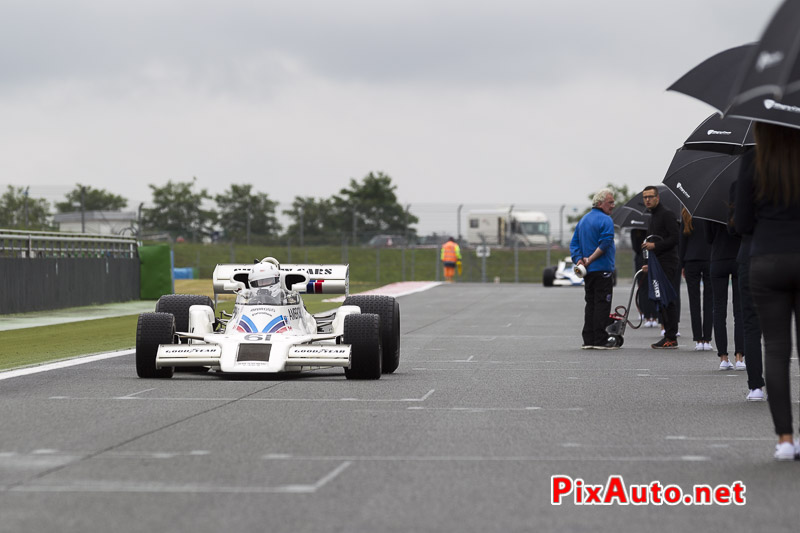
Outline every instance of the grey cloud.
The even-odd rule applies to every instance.
[[[664,5],[631,0],[606,2],[584,0],[465,2],[438,1],[370,2],[357,0],[333,2],[319,1],[299,2],[140,2],[129,4],[110,2],[16,2],[0,22],[0,84],[8,86],[66,79],[106,79],[140,72],[154,62],[186,73],[189,83],[206,84],[243,83],[238,66],[249,64],[266,72],[252,74],[277,84],[285,74],[278,63],[263,60],[266,56],[291,58],[314,75],[341,80],[381,83],[412,82],[497,84],[555,82],[599,70],[655,77],[678,74],[710,53],[757,38],[758,29],[780,2],[775,0],[729,9],[729,0],[674,1]]]

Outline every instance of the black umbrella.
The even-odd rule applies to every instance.
[[[620,228],[641,228],[645,229],[649,226],[649,222],[651,217],[649,213],[642,213],[630,207],[622,206],[621,207],[615,208],[612,213],[612,218],[614,225]]]
[[[736,82],[743,64],[756,47],[756,43],[751,43],[726,50],[708,58],[692,69],[671,85],[667,90],[676,91],[700,100],[710,105],[723,114],[728,107],[732,97],[732,87]]]
[[[780,101],[786,95],[800,88],[800,30],[800,3],[796,0],[786,0],[773,16],[755,48],[748,55],[735,86],[736,90],[732,95],[731,106],[735,107],[743,105],[752,100],[757,99],[759,104],[766,98]]]
[[[732,118],[723,118],[715,113],[704,120],[684,142],[684,148],[691,149],[730,153],[741,153],[745,147],[755,145],[752,121]]]
[[[741,163],[742,154],[731,154],[687,149],[683,148],[677,150],[663,182],[679,199],[693,217],[723,223],[727,223],[730,185],[737,179]]]
[[[800,128],[800,31],[800,3],[795,0],[787,0],[777,11],[758,43],[732,48],[709,58],[683,76],[668,88],[688,95],[710,104],[727,117],[743,118],[790,127]]]

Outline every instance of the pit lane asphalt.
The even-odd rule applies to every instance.
[[[401,365],[397,372],[374,382],[346,381],[341,370],[321,371],[298,377],[237,378],[180,373],[170,381],[136,379],[132,355],[0,381],[0,532],[267,531],[334,531],[351,532],[426,531],[480,532],[495,531],[795,531],[800,463],[774,463],[771,456],[775,441],[767,403],[745,403],[746,372],[719,372],[715,352],[694,352],[688,338],[688,310],[683,297],[684,335],[680,351],[651,351],[658,331],[628,329],[622,351],[580,351],[583,290],[532,285],[453,285],[401,297]],[[619,473],[627,484],[676,484],[686,491],[694,484],[746,484],[745,506],[575,506],[569,498],[560,506],[550,506],[550,476],[564,474],[596,485]],[[620,281],[614,305],[626,303],[630,285]],[[792,361],[793,391],[797,389],[797,360]]]

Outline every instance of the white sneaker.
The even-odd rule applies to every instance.
[[[787,442],[777,444],[775,450],[774,454],[774,458],[778,461],[791,461],[795,460],[796,452],[796,448],[795,444]]]
[[[747,369],[746,364],[743,362],[745,361],[737,361],[735,364],[735,370],[739,371],[743,371]]]
[[[750,390],[746,397],[746,401],[758,402],[762,402],[766,400],[766,396],[761,388],[759,388]]]
[[[713,347],[710,342],[706,342],[705,344],[704,342],[704,350],[707,351],[713,351],[714,348]]]
[[[704,345],[705,347],[705,343],[701,342],[696,342],[695,352],[696,351],[703,351],[705,350]]]
[[[720,363],[719,368],[720,371],[730,370],[734,369],[734,365],[729,361],[722,360]]]

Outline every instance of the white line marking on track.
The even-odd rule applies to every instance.
[[[435,389],[431,389],[421,398],[417,401],[424,401],[428,399],[435,391]]]
[[[134,354],[134,350],[130,349],[128,350],[118,351],[99,354],[76,358],[47,364],[0,372],[0,380],[4,380],[53,370],[61,369],[107,359],[109,359]]]
[[[117,397],[82,397],[54,396],[47,398],[58,400],[93,401],[124,400],[153,401],[210,401],[229,402],[238,400],[244,402],[322,402],[326,403],[335,402],[358,402],[369,403],[373,402],[382,403],[411,402],[425,402],[436,390],[431,388],[426,394],[419,398],[407,398],[395,399],[379,398],[375,399],[365,398],[354,398],[350,397],[337,399],[325,398],[228,398],[224,397],[212,398],[208,398],[188,397],[184,398],[174,397],[140,397],[132,395]]]
[[[682,436],[664,436],[665,440],[679,440],[702,441],[773,441],[775,438],[737,437],[690,437],[680,435]]]
[[[464,412],[474,413],[495,412],[531,411],[581,411],[584,409],[579,407],[561,408],[544,408],[536,406],[532,406],[520,408],[480,407],[445,407],[441,408],[433,407],[414,406],[406,408],[409,410],[445,411]]]
[[[143,483],[120,481],[110,481],[78,480],[70,484],[54,485],[23,485],[4,489],[14,492],[48,492],[71,493],[107,492],[120,493],[172,493],[205,494],[219,493],[224,494],[247,494],[288,493],[309,494],[318,491],[337,477],[353,463],[349,459],[345,461],[313,484],[278,485],[273,487],[265,486],[230,486],[207,484],[185,484]]]
[[[595,462],[621,461],[628,462],[655,462],[696,461],[700,460],[709,461],[711,457],[701,456],[649,456],[627,457],[583,457],[571,455],[560,457],[538,456],[291,456],[288,460],[303,461],[331,461],[368,462],[372,461],[379,462],[401,461],[418,462],[479,462],[483,461],[490,462],[563,462],[575,461],[586,462]]]
[[[156,390],[156,388],[151,388],[149,389],[145,389],[145,390],[134,393],[127,395],[114,398],[116,399],[123,399],[132,398],[137,395]]]

